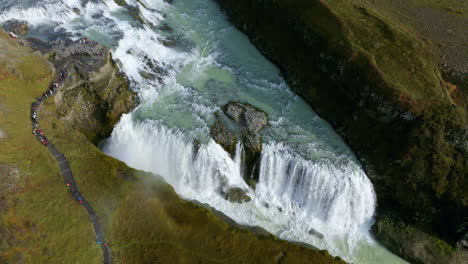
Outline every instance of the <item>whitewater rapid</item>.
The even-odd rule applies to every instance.
[[[130,80],[132,89],[138,92],[141,103],[133,112],[123,116],[102,149],[106,153],[126,162],[129,166],[162,175],[182,197],[208,204],[241,224],[259,226],[284,239],[310,244],[355,263],[405,263],[375,243],[369,232],[376,206],[376,199],[373,187],[356,158],[338,135],[301,99],[290,90],[278,69],[262,56],[250,43],[247,38],[228,23],[216,4],[210,0],[177,0],[172,5],[160,0],[128,0],[129,7],[120,7],[113,1],[46,0],[17,3],[8,0],[1,5],[0,22],[12,19],[27,20],[32,26],[29,35],[45,39],[61,36],[56,32],[69,32],[74,39],[85,36],[109,46],[120,68]],[[251,103],[268,114],[269,126],[261,132],[264,142],[261,157],[259,182],[254,189],[247,184],[242,174],[242,145],[237,145],[236,157],[232,157],[210,138],[209,129],[221,107],[230,100]],[[229,202],[223,198],[223,193],[232,187],[242,188],[253,200],[242,204]],[[194,142],[201,142],[196,148]]]

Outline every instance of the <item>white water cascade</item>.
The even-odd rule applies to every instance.
[[[104,152],[126,162],[129,166],[162,175],[182,197],[208,204],[241,224],[261,227],[281,238],[310,244],[355,263],[405,263],[375,243],[369,232],[376,205],[376,200],[372,185],[353,154],[327,123],[319,118],[309,106],[289,89],[277,68],[264,58],[243,34],[230,25],[213,0],[177,0],[172,5],[160,0],[126,0],[131,8],[118,6],[113,0],[26,0],[20,3],[12,0],[0,4],[0,22],[12,19],[26,20],[32,25],[30,36],[50,39],[50,33],[66,31],[75,39],[85,36],[109,46],[122,71],[127,75],[134,90],[138,92],[141,103],[133,112],[123,116],[103,148]],[[255,188],[248,186],[242,174],[243,148],[239,143],[234,159],[209,137],[209,130],[215,119],[215,114],[227,101],[238,101],[252,104],[268,114],[269,126],[260,133],[264,141],[261,157],[259,181]],[[223,198],[223,192],[237,186],[253,199],[249,203],[232,203]],[[138,11],[139,19],[135,20],[134,11]]]

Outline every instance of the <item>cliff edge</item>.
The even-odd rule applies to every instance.
[[[249,36],[252,42],[270,59],[280,67],[292,89],[310,103],[322,117],[329,121],[344,138],[363,163],[367,174],[374,184],[378,199],[377,218],[374,233],[381,242],[398,255],[417,263],[457,263],[467,257],[465,248],[468,229],[468,207],[467,122],[465,97],[462,89],[444,79],[430,43],[423,41],[408,27],[385,16],[365,1],[345,0],[218,0],[232,21]]]

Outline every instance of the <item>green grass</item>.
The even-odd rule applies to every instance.
[[[68,159],[80,190],[95,208],[105,228],[106,236],[112,247],[115,263],[129,264],[160,263],[274,263],[276,258],[284,255],[284,263],[344,263],[325,252],[310,249],[269,236],[255,234],[251,231],[230,226],[223,220],[206,209],[178,197],[172,188],[159,177],[128,168],[125,164],[103,154],[82,134],[61,121],[52,100],[48,99],[40,112],[40,123],[49,138]],[[6,132],[8,138],[0,142],[0,162],[18,168],[21,175],[14,188],[6,190],[6,210],[0,212],[0,234],[9,233],[0,239],[0,263],[101,263],[101,252],[95,241],[92,227],[85,212],[69,195],[53,159],[44,147],[33,138],[29,116],[30,104],[47,89],[52,77],[51,70],[42,58],[16,43],[0,32],[0,62],[9,58],[8,63],[0,64],[0,128]],[[1,179],[8,175],[0,175]]]
[[[405,97],[416,102],[429,101],[449,101],[448,93],[441,85],[442,79],[433,54],[429,51],[432,49],[407,27],[383,15],[376,9],[362,1],[348,0],[324,0],[326,2],[348,30],[346,36],[347,40],[352,44],[352,52],[363,55],[369,59],[372,65],[376,67],[378,72],[393,89],[393,97]]]
[[[99,263],[100,251],[93,242],[93,230],[87,221],[85,212],[71,200],[63,184],[55,163],[44,148],[33,138],[29,116],[30,104],[47,88],[51,80],[51,70],[39,56],[30,54],[28,50],[7,39],[4,34],[0,32],[3,46],[2,54],[7,56],[16,62],[15,71],[21,78],[6,70],[7,65],[0,65],[0,96],[2,100],[2,110],[0,114],[0,126],[8,136],[7,140],[0,141],[0,162],[16,167],[20,170],[21,176],[13,193],[9,194],[8,209],[3,214],[4,226],[10,230],[14,230],[17,240],[14,246],[1,253],[0,256],[13,263],[18,254],[23,255],[27,263]],[[11,61],[7,66],[12,67]]]

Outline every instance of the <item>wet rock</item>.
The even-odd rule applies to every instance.
[[[193,147],[193,159],[195,159],[199,151],[201,146],[201,142],[195,139],[195,141],[194,139],[192,143]]]
[[[158,28],[162,31],[168,32],[170,33],[174,31],[174,29],[167,24],[165,23],[161,25]]]
[[[72,9],[73,11],[74,12],[79,15],[81,15],[81,13],[79,9],[78,8],[74,8]]]
[[[173,38],[163,38],[165,39],[160,39],[161,42],[164,46],[169,47],[175,47],[177,44],[177,40]]]
[[[212,125],[212,126],[210,130],[210,134],[215,142],[222,146],[231,156],[232,157],[234,157],[238,140],[236,134],[231,131],[224,125],[222,121],[218,120]]]
[[[262,141],[261,136],[257,134],[268,124],[266,114],[262,111],[248,104],[244,104],[236,102],[230,102],[223,107],[223,112],[239,126],[241,140],[244,147],[244,157],[245,165],[243,174],[249,185],[254,186],[258,181],[260,164],[260,157],[262,149]]]
[[[318,237],[319,239],[323,239],[324,238],[323,234],[322,234],[316,230],[312,228],[308,231],[308,234]]]
[[[229,117],[235,121],[236,121],[238,125],[246,129],[250,133],[254,134],[257,133],[267,125],[267,118],[266,114],[262,111],[248,104],[243,104],[236,102],[231,102],[226,105],[223,108],[224,113]]]
[[[114,0],[115,3],[120,6],[124,6],[127,5],[126,1],[124,0]]]
[[[149,80],[153,80],[156,79],[156,75],[153,74],[145,71],[139,71],[139,74],[144,78]]]
[[[260,164],[260,157],[262,149],[262,141],[261,136],[257,134],[268,124],[266,114],[262,111],[248,104],[244,104],[236,102],[231,102],[222,107],[224,114],[230,119],[224,120],[219,118],[211,128],[211,135],[216,142],[222,146],[233,158],[236,150],[236,143],[240,140],[243,146],[243,174],[246,181],[250,186],[254,187],[258,181]],[[237,129],[236,132],[231,131],[227,126],[230,120]]]
[[[238,187],[234,187],[234,188],[227,189],[229,190],[223,194],[225,195],[223,195],[225,199],[231,202],[242,203],[251,201],[251,197],[242,189]]]
[[[2,26],[4,30],[8,32],[12,32],[17,35],[22,36],[26,35],[27,34],[29,30],[29,26],[26,22],[17,20],[8,20],[10,21],[6,21]]]

